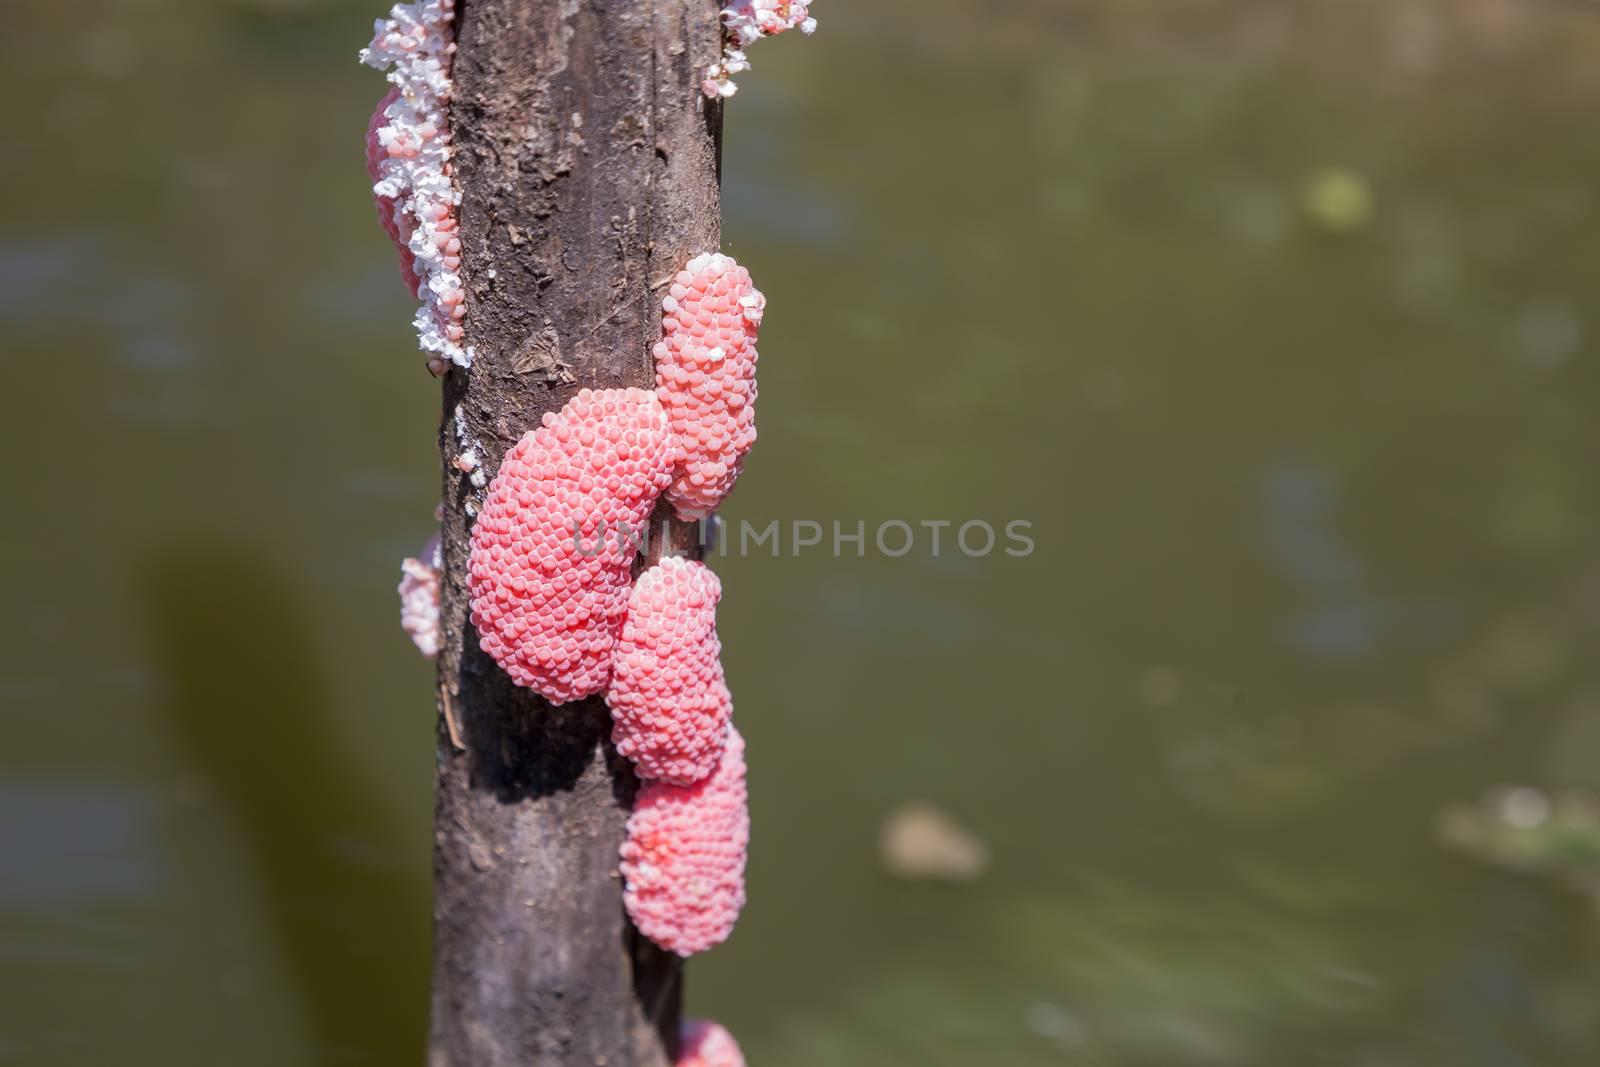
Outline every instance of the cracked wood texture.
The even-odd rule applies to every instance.
[[[452,122],[467,295],[466,342],[476,350],[471,370],[451,369],[444,382],[443,650],[439,659],[440,730],[436,788],[435,921],[430,1064],[434,1067],[658,1067],[672,1062],[681,999],[682,965],[635,932],[624,913],[617,855],[637,782],[609,742],[610,715],[599,697],[554,709],[530,691],[515,687],[480,648],[469,619],[465,575],[471,519],[466,510],[484,495],[453,464],[463,448],[458,423],[492,479],[506,449],[583,387],[654,386],[651,346],[660,336],[659,300],[666,282],[694,253],[719,248],[720,104],[704,100],[697,83],[721,50],[717,0],[458,0]],[[698,541],[694,528],[673,523],[668,537],[680,550]]]

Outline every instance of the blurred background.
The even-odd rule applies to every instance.
[[[760,44],[727,117],[725,244],[765,289],[760,446],[725,514],[731,522],[1031,521],[1031,557],[935,553],[722,557],[724,656],[754,768],[750,903],[734,939],[690,966],[689,1010],[727,1023],[757,1065],[1590,1065],[1600,1061],[1600,767],[1599,312],[1600,8],[1567,0],[816,0],[819,33]],[[437,387],[421,369],[392,250],[373,217],[360,139],[383,82],[355,62],[383,0],[64,0],[8,6],[0,63],[13,105],[0,168],[0,318],[11,377],[0,669],[0,1064],[322,1065],[419,1063],[427,1027],[433,674],[396,625],[398,562],[428,539],[438,494]]]

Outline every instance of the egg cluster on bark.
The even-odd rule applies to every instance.
[[[654,346],[657,389],[680,443],[678,464],[668,497],[681,517],[695,520],[713,512],[732,488],[756,439],[754,403],[756,399],[757,331],[764,312],[765,298],[752,284],[749,273],[728,256],[713,252],[695,257],[674,277],[663,303],[663,339]]]
[[[481,646],[520,685],[532,688],[556,705],[600,693],[610,680],[612,657],[626,609],[638,539],[660,492],[670,480],[675,448],[660,403],[653,394],[637,389],[583,390],[557,414],[545,414],[541,427],[526,434],[506,455],[489,489],[472,531],[468,572],[472,622],[479,632]]]
[[[727,1029],[712,1020],[686,1020],[680,1025],[679,1048],[674,1067],[746,1067],[746,1062],[739,1046]]]
[[[708,98],[731,97],[738,89],[731,76],[751,68],[744,49],[758,40],[797,28],[808,35],[816,30],[816,20],[809,15],[809,0],[723,0],[720,16],[723,24],[724,34],[723,52],[719,60],[708,69],[702,81],[702,90]]]
[[[685,957],[719,944],[729,936],[745,900],[744,873],[749,837],[745,745],[736,727],[731,727],[719,761],[711,776],[689,787],[647,781],[639,790],[620,857],[625,887],[624,898],[628,914],[640,931],[660,946]]]
[[[415,270],[415,256],[408,245],[415,227],[409,216],[401,206],[397,196],[379,194],[375,192],[374,199],[380,224],[395,245],[398,253],[402,280],[414,298],[419,297],[421,281]],[[387,123],[386,110],[400,98],[401,93],[398,88],[392,88],[379,103],[370,121],[366,141],[366,162],[369,176],[375,185],[383,180],[382,163],[387,157],[387,152],[380,139],[379,132]]]
[[[402,561],[402,577],[398,587],[401,604],[401,626],[425,658],[435,659],[442,645],[442,632],[440,626],[440,572],[442,568],[439,537],[435,535],[417,557],[408,557]]]
[[[640,576],[629,598],[626,618],[613,660],[613,676],[605,697],[614,721],[612,739],[619,752],[633,760],[638,777],[687,786],[711,774],[725,743],[733,708],[720,659],[721,646],[715,630],[715,609],[721,594],[720,580],[704,563],[667,556]]]
[[[420,347],[427,353],[430,372],[441,375],[450,363],[466,367],[472,357],[464,342],[465,294],[460,274],[461,248],[457,218],[460,194],[454,183],[448,112],[452,92],[451,69],[456,49],[454,37],[455,0],[421,0],[393,5],[388,18],[376,21],[372,42],[359,54],[362,63],[385,72],[393,88],[380,103],[369,128],[367,158],[380,218],[402,252],[403,277],[422,303],[414,320]]]

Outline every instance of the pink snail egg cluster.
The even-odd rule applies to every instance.
[[[703,781],[688,787],[646,781],[639,792],[621,852],[625,907],[635,926],[659,946],[685,957],[719,944],[729,936],[745,900],[744,876],[749,839],[749,823],[744,742],[736,727],[730,727],[727,741],[715,771]]]
[[[681,1024],[679,1052],[674,1067],[746,1067],[746,1062],[737,1043],[726,1028],[711,1020],[686,1020]]]
[[[765,297],[754,288],[748,272],[731,258],[716,252],[697,255],[675,276],[663,301],[663,338],[654,347],[657,391],[679,441],[680,459],[667,495],[682,519],[700,519],[715,509],[733,486],[756,436],[754,404],[756,399],[757,329],[764,313]]]
[[[410,236],[415,227],[401,207],[396,197],[373,194],[380,223],[397,248],[402,280],[414,298],[419,296],[421,281],[415,270],[415,257],[409,247]],[[388,94],[381,100],[370,121],[366,141],[366,159],[369,176],[375,184],[382,180],[381,164],[388,154],[379,139],[379,131],[386,123],[385,110],[399,98],[399,88],[391,88]]]
[[[374,197],[392,202],[393,237],[404,238],[422,304],[414,321],[430,370],[441,375],[449,363],[467,367],[472,354],[464,346],[465,296],[460,275],[461,249],[457,218],[460,195],[452,178],[448,105],[452,90],[450,70],[456,48],[454,34],[455,0],[423,0],[395,4],[388,19],[377,21],[372,43],[359,54],[363,64],[385,71],[394,90],[384,99],[369,135],[369,165],[375,166]]]
[[[653,394],[639,389],[584,390],[509,449],[480,509],[471,536],[468,579],[472,621],[479,631],[480,645],[519,685],[532,688],[556,705],[600,693],[610,680],[612,656],[626,610],[638,534],[671,476],[675,451],[662,406]]]
[[[715,630],[715,609],[722,593],[719,578],[703,563],[667,556],[640,576],[629,599],[625,623],[613,659],[613,676],[606,698],[614,722],[612,739],[619,752],[633,760],[638,777],[688,786],[713,772],[726,741],[733,707],[720,660],[721,645]]]
[[[702,91],[710,98],[731,97],[738,90],[731,76],[749,70],[750,65],[743,49],[756,41],[796,28],[808,35],[816,29],[816,20],[809,15],[809,0],[724,0],[721,13],[724,30],[724,47],[721,59],[710,67],[702,83]]]
[[[442,635],[440,624],[440,571],[442,567],[439,538],[436,534],[417,557],[408,557],[402,561],[402,577],[398,589],[401,602],[401,626],[425,658],[435,659],[441,647]]]

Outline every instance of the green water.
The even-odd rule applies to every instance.
[[[1566,882],[1493,869],[1440,844],[1439,812],[1498,786],[1600,787],[1600,581],[1595,280],[1600,259],[1600,10],[1558,0],[818,0],[819,34],[759,44],[728,118],[725,243],[765,289],[760,446],[725,514],[731,522],[1031,521],[1032,556],[828,552],[722,558],[724,656],[754,768],[750,903],[733,940],[690,967],[689,1008],[728,1023],[759,1067],[1031,1064],[1464,1067],[1600,1063],[1600,937],[1592,902]],[[408,301],[367,198],[358,140],[381,83],[352,59],[382,4],[300,0],[80,0],[12,5],[0,55],[12,105],[0,174],[0,301],[10,393],[0,673],[0,1064],[399,1064],[420,1062],[426,1025],[433,734],[429,674],[395,625],[397,562],[427,538],[437,492],[436,391],[411,347]],[[977,882],[946,886],[891,879],[877,855],[883,816],[910,799],[929,799],[986,841],[992,862]]]

